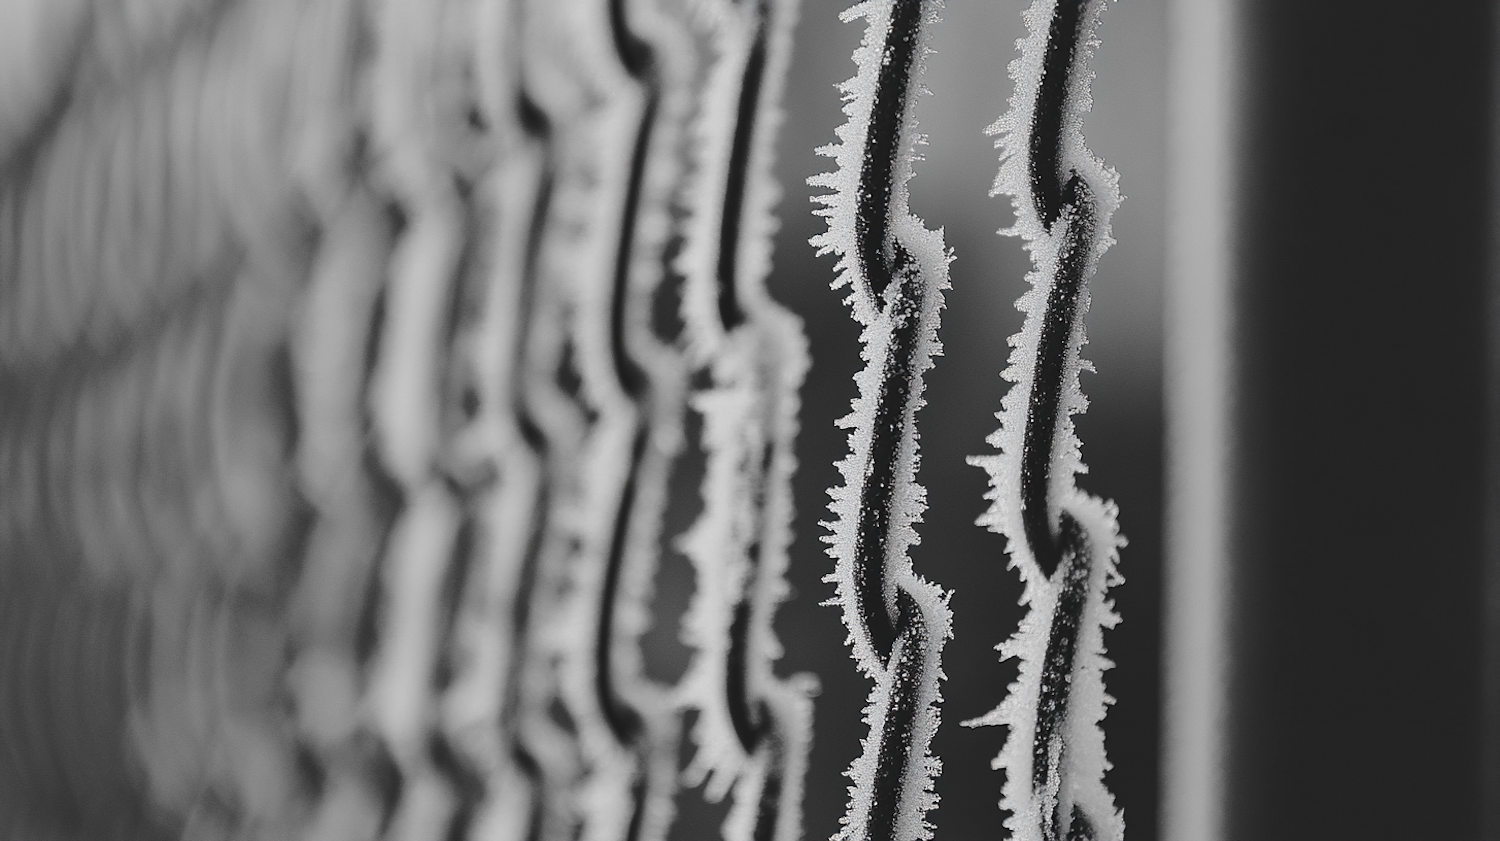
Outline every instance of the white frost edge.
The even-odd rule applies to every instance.
[[[871,427],[892,327],[858,275],[854,235],[854,211],[867,122],[871,106],[873,78],[878,71],[889,18],[889,3],[863,2],[842,13],[844,22],[864,16],[870,21],[863,42],[853,55],[858,67],[857,75],[840,86],[847,100],[844,110],[851,119],[836,131],[842,143],[821,148],[819,152],[836,160],[837,170],[808,180],[811,185],[832,187],[836,192],[815,199],[828,206],[818,212],[828,219],[829,230],[811,240],[822,252],[835,251],[840,257],[835,288],[851,283],[853,288],[846,299],[861,329],[862,357],[867,365],[854,377],[860,391],[848,414],[836,422],[849,430],[850,455],[837,464],[845,485],[830,489],[832,521],[823,523],[832,533],[823,537],[837,563],[836,571],[824,580],[839,587],[834,602],[843,606],[856,661],[867,676],[874,677],[883,669],[855,617],[854,550],[864,467],[872,441]],[[904,431],[895,478],[898,505],[892,515],[891,539],[887,549],[887,577],[897,587],[906,582],[923,583],[911,570],[907,549],[920,541],[914,527],[925,509],[925,489],[914,480],[919,463],[914,415],[923,405],[924,375],[942,349],[936,334],[951,257],[944,244],[942,230],[929,230],[906,209],[912,157],[909,151],[897,165],[892,200],[892,236],[909,249],[928,284],[918,330],[913,376],[916,386],[904,417]],[[928,3],[917,48],[913,95],[924,91],[920,84],[930,24],[937,20],[936,3]],[[908,116],[902,148],[913,149],[915,120]],[[899,286],[894,279],[886,292],[888,298]],[[916,95],[907,100],[908,115],[913,110]]]

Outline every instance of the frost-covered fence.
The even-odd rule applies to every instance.
[[[5,659],[28,677],[0,710],[7,837],[667,839],[680,810],[730,797],[721,833],[745,841],[803,838],[818,680],[784,666],[801,396],[813,339],[769,288],[781,186],[774,165],[799,8],[792,0],[245,0],[120,7],[107,14],[68,3],[15,5],[13,30],[32,34],[0,114],[4,415]],[[911,556],[923,510],[916,432],[954,252],[909,210],[921,79],[940,2],[861,2],[843,15],[867,23],[822,199],[829,225],[818,246],[836,253],[866,356],[834,506],[832,582],[860,671],[873,682],[842,836],[907,841],[932,835],[941,654],[952,633],[951,595],[915,572]],[[1117,820],[1100,785],[1098,650],[1116,539],[1108,510],[1071,490],[1072,462],[1038,477],[1035,465],[1071,450],[1085,279],[1107,239],[1114,183],[1078,140],[1096,5],[1037,0],[1017,92],[1010,157],[1071,179],[1026,181],[1038,287],[1059,300],[1050,336],[1018,350],[1039,360],[1021,482],[1034,577],[1033,606],[1054,629],[1015,693],[1037,724],[1008,774],[1038,790],[1006,801],[1028,833],[1118,837]],[[652,673],[650,633],[679,628],[688,659],[680,678]],[[657,592],[675,550],[691,563],[692,596],[679,617]],[[683,454],[703,456],[696,491],[672,492]],[[114,746],[90,768],[82,736]],[[697,521],[679,532],[666,524],[684,510]]]
[[[787,597],[800,388],[810,361],[801,322],[767,292],[778,190],[772,168],[798,8],[794,0],[448,0],[280,0],[138,8],[92,17],[71,4],[16,6],[18,29],[36,35],[5,112],[5,377],[24,409],[5,427],[7,582],[45,607],[9,611],[26,659],[75,644],[126,665],[101,677],[118,710],[100,714],[124,756],[85,774],[69,734],[52,729],[34,701],[70,706],[48,682],[6,718],[6,772],[28,796],[5,804],[6,833],[205,837],[665,839],[688,783],[714,802],[732,792],[726,838],[799,839],[816,681],[783,673],[775,615]],[[952,252],[907,209],[922,68],[938,2],[862,3],[845,14],[868,22],[827,187],[828,235],[867,350],[834,525],[835,585],[861,671],[875,681],[844,834],[851,838],[925,838],[935,796],[939,655],[950,634],[948,595],[913,572],[908,553],[922,509],[915,430]],[[663,556],[675,542],[692,561],[695,593],[682,624],[692,663],[674,687],[648,675],[644,637],[660,614],[654,592]],[[705,455],[697,524],[681,537],[663,530],[675,461],[686,447]],[[1108,209],[1075,225],[1072,194],[1059,226],[1106,240]],[[1056,101],[1081,114],[1077,66],[1049,69],[1071,91]],[[1087,818],[1053,818],[1050,833],[1112,820],[1090,804]],[[106,790],[130,808],[66,811]],[[100,603],[98,622],[77,620],[68,593]],[[685,714],[694,718],[686,777],[677,765]],[[1089,36],[1081,25],[1057,43],[1070,53]]]
[[[106,733],[127,754],[89,780],[77,758],[48,747],[74,738],[36,715],[36,699],[68,705],[44,682],[6,715],[6,837],[64,832],[287,838],[663,838],[673,816],[682,709],[700,711],[698,768],[737,792],[731,835],[795,839],[810,722],[809,681],[776,677],[772,612],[784,597],[797,388],[806,362],[798,322],[763,293],[775,190],[769,170],[794,3],[289,1],[135,8],[91,16],[81,4],[20,4],[7,10],[15,39],[4,118],[7,393],[25,408],[5,425],[7,581],[46,609],[7,611],[27,658],[90,638],[91,654],[126,661],[105,675]],[[700,368],[713,382],[699,397],[712,452],[699,545],[698,677],[674,691],[645,677],[640,637],[650,624],[668,478],[683,443],[688,373]],[[654,311],[674,273],[668,248],[680,246],[688,339],[658,328]],[[109,627],[68,621],[54,637],[40,627],[71,612],[69,592],[118,624],[123,647],[108,649]],[[67,813],[107,792],[129,805]],[[66,455],[50,442],[76,436]]]
[[[699,714],[688,782],[707,781],[706,797],[717,801],[732,787],[735,801],[723,831],[725,838],[788,841],[800,837],[803,784],[812,725],[811,675],[780,679],[773,670],[781,648],[773,624],[775,608],[787,597],[786,574],[794,504],[791,495],[800,390],[808,361],[800,320],[770,297],[765,287],[776,189],[770,176],[775,132],[782,119],[779,103],[790,57],[790,36],[798,9],[797,0],[757,0],[753,2],[705,4],[701,12],[712,44],[713,68],[704,84],[693,136],[699,149],[688,193],[688,231],[679,266],[686,279],[682,306],[690,357],[708,369],[711,385],[697,396],[694,407],[704,416],[702,448],[707,452],[700,519],[681,540],[696,572],[696,594],[683,628],[695,658],[680,687],[685,705]]]

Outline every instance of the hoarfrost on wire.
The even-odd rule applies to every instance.
[[[1088,406],[1079,384],[1089,297],[1087,280],[1110,244],[1109,220],[1120,201],[1116,174],[1086,147],[1081,124],[1091,105],[1089,58],[1104,0],[1036,0],[1025,14],[1029,35],[1017,42],[1021,55],[1009,65],[1015,88],[1008,112],[989,128],[1003,159],[992,193],[1011,195],[1018,222],[1002,233],[1021,236],[1032,258],[1031,287],[1016,304],[1026,317],[1021,331],[1009,340],[1012,350],[1003,377],[1014,384],[1003,399],[999,430],[987,440],[1001,452],[970,460],[989,471],[991,507],[979,522],[1006,537],[1011,566],[1020,572],[1024,585],[1022,604],[1031,607],[1017,632],[1000,649],[1004,657],[1019,659],[1019,677],[998,709],[967,724],[1008,725],[1007,743],[994,765],[1007,771],[1001,807],[1012,812],[1005,825],[1023,841],[1080,837],[1115,840],[1123,837],[1124,821],[1102,779],[1108,765],[1100,723],[1110,702],[1103,685],[1103,672],[1112,665],[1104,656],[1103,630],[1119,622],[1106,588],[1123,581],[1116,570],[1120,546],[1115,506],[1077,489],[1074,478],[1085,469],[1071,417]]]
[[[875,683],[863,716],[871,731],[861,756],[850,766],[850,801],[839,837],[853,841],[874,838],[908,841],[932,836],[926,815],[937,803],[932,787],[941,765],[928,749],[939,719],[940,650],[950,634],[951,618],[945,592],[915,574],[908,556],[925,503],[925,492],[914,478],[919,463],[915,414],[922,405],[923,376],[940,350],[936,332],[950,257],[940,231],[930,231],[909,212],[907,190],[917,138],[913,113],[927,48],[927,28],[937,20],[940,2],[871,0],[845,10],[842,21],[867,20],[865,36],[854,54],[857,74],[841,86],[848,121],[837,130],[838,143],[818,150],[836,161],[836,170],[808,181],[833,192],[818,198],[829,230],[811,240],[820,252],[838,254],[836,287],[849,286],[847,301],[862,329],[864,368],[856,377],[860,395],[840,425],[849,429],[850,455],[838,464],[845,485],[831,490],[829,550],[837,566],[826,580],[834,584],[856,663]]]
[[[770,171],[797,0],[761,0],[755,3],[702,2],[696,8],[716,57],[702,90],[694,132],[698,157],[684,197],[688,213],[679,268],[685,278],[682,311],[690,357],[707,368],[712,384],[692,401],[704,418],[702,444],[707,456],[701,518],[679,543],[695,565],[697,588],[682,630],[695,655],[678,691],[684,705],[700,712],[693,735],[698,747],[686,777],[691,785],[707,780],[706,798],[717,802],[732,786],[735,800],[723,830],[730,841],[770,838],[793,841],[800,836],[802,780],[811,739],[810,676],[779,680],[772,669],[782,650],[772,627],[775,610],[787,595],[786,575],[793,509],[790,490],[800,387],[810,360],[799,319],[770,299],[765,288],[777,190]]]

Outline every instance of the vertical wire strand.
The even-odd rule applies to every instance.
[[[693,361],[709,369],[710,385],[695,397],[694,407],[704,415],[703,443],[709,458],[703,483],[704,513],[682,542],[697,572],[697,589],[683,631],[696,653],[680,690],[684,704],[701,714],[694,735],[698,748],[689,770],[689,782],[709,778],[708,799],[718,800],[733,786],[734,804],[724,828],[726,839],[789,839],[799,836],[802,781],[811,734],[810,675],[781,681],[772,670],[781,649],[772,628],[773,613],[788,589],[784,579],[792,509],[789,486],[799,387],[808,363],[805,337],[796,318],[769,298],[763,284],[769,265],[772,189],[769,172],[795,2],[754,1],[700,6],[699,13],[715,45],[717,59],[702,88],[696,133],[701,153],[690,183],[687,237],[679,265],[687,280],[682,310]]]
[[[536,359],[535,340],[561,338],[564,326],[550,319],[539,283],[538,249],[550,219],[554,172],[548,118],[528,99],[522,47],[528,22],[522,3],[486,3],[477,36],[481,53],[480,110],[498,140],[498,159],[479,185],[475,202],[483,209],[475,235],[484,242],[473,270],[477,287],[466,307],[475,311],[457,341],[466,410],[454,449],[459,482],[477,482],[469,502],[475,527],[474,562],[462,595],[450,654],[458,671],[442,704],[447,740],[473,777],[470,801],[451,830],[453,837],[523,839],[556,837],[558,811],[549,807],[550,789],[562,779],[544,717],[533,712],[533,698],[553,681],[537,673],[534,641],[543,617],[558,606],[548,525],[556,520],[558,449],[569,449],[571,425],[536,410],[526,388]]]
[[[456,142],[462,122],[453,72],[471,58],[472,45],[457,39],[450,16],[466,11],[455,5],[388,0],[373,6],[372,137],[375,172],[403,217],[386,276],[385,322],[368,392],[378,454],[384,469],[399,487],[401,502],[381,564],[380,581],[383,606],[365,698],[371,728],[394,764],[395,797],[384,833],[388,838],[436,837],[446,832],[459,812],[461,793],[435,738],[439,727],[438,684],[451,615],[444,606],[445,579],[456,574],[467,550],[460,494],[447,477],[446,427],[449,395],[444,385],[451,363],[452,311],[462,275],[468,207],[457,189]]]
[[[577,258],[587,229],[580,169],[591,150],[580,140],[579,123],[586,108],[585,84],[576,76],[574,19],[579,5],[530,2],[523,6],[521,84],[516,105],[523,130],[540,148],[542,171],[526,230],[525,279],[534,292],[533,312],[524,339],[515,413],[529,443],[544,457],[545,506],[531,548],[536,577],[522,649],[518,653],[505,722],[516,741],[513,756],[533,786],[526,839],[569,841],[578,837],[584,819],[576,797],[586,764],[579,726],[570,709],[565,666],[571,655],[567,628],[572,586],[578,560],[579,516],[584,505],[584,449],[592,412],[580,392],[575,329]]]
[[[1103,688],[1103,631],[1119,622],[1106,589],[1122,581],[1116,569],[1120,539],[1114,505],[1078,490],[1073,479],[1084,469],[1071,417],[1087,407],[1079,383],[1089,297],[1087,282],[1110,241],[1109,221],[1120,200],[1115,177],[1086,147],[1080,128],[1090,103],[1088,64],[1103,3],[1095,0],[1036,0],[1026,14],[1029,33],[1009,71],[1016,85],[1009,112],[988,129],[1002,150],[1002,164],[993,193],[1011,195],[1018,221],[1008,233],[1022,236],[1032,257],[1031,288],[1016,305],[1027,315],[1003,376],[1014,383],[1002,402],[1001,429],[988,439],[1002,453],[970,460],[990,472],[992,507],[979,522],[1006,536],[1012,567],[1020,570],[1028,612],[1018,632],[1000,648],[1004,656],[1020,659],[1019,677],[998,709],[967,724],[1004,724],[1011,730],[995,766],[1007,772],[1000,807],[1012,812],[1005,825],[1019,838],[1046,841],[1123,838],[1124,822],[1102,778],[1108,765],[1100,723],[1110,701]]]
[[[639,637],[647,626],[668,475],[680,444],[685,385],[679,354],[653,334],[650,312],[654,293],[663,280],[665,238],[669,229],[668,200],[677,187],[676,167],[690,46],[652,2],[595,0],[573,7],[579,77],[592,104],[568,129],[578,152],[577,196],[584,204],[587,241],[579,252],[570,323],[584,405],[592,417],[579,466],[582,508],[567,617],[571,628],[560,629],[566,705],[577,728],[584,766],[577,792],[581,838],[653,841],[664,836],[672,816],[679,718],[663,693],[644,673]]]
[[[597,414],[583,395],[578,331],[579,279],[587,274],[592,228],[590,224],[593,140],[586,128],[592,95],[580,44],[582,3],[549,3],[537,1],[522,6],[519,116],[527,133],[540,144],[545,171],[528,226],[524,269],[535,291],[534,312],[523,343],[516,415],[531,444],[543,454],[547,498],[533,548],[536,573],[531,612],[506,721],[516,739],[513,756],[535,786],[529,807],[527,839],[566,841],[579,838],[587,818],[580,797],[588,766],[587,748],[578,709],[573,666],[589,657],[587,648],[580,650],[574,614],[588,489],[594,487],[586,445]]]
[[[838,561],[832,576],[857,665],[875,682],[865,716],[871,734],[849,773],[853,781],[840,839],[909,841],[932,835],[925,815],[937,803],[932,788],[941,764],[928,751],[938,720],[941,647],[952,631],[946,593],[914,574],[907,554],[926,496],[915,480],[918,459],[915,414],[922,404],[923,376],[940,348],[935,337],[950,256],[939,232],[926,229],[907,209],[907,190],[915,141],[913,112],[926,50],[926,29],[938,18],[939,2],[863,2],[843,12],[843,20],[866,17],[869,27],[854,57],[859,73],[843,85],[849,121],[837,131],[840,143],[819,151],[837,160],[838,171],[809,180],[834,192],[819,199],[830,228],[812,244],[840,255],[836,286],[848,284],[853,315],[861,323],[867,368],[856,377],[861,392],[843,425],[850,428],[850,455],[839,465],[846,486],[833,490],[830,554]]]
[[[368,432],[372,421],[368,391],[385,328],[385,276],[395,232],[373,179],[368,112],[359,88],[370,71],[368,6],[360,0],[326,0],[310,7],[308,24],[298,29],[300,48],[332,71],[324,79],[306,78],[302,90],[308,108],[324,116],[290,163],[308,189],[308,199],[321,227],[298,317],[293,325],[292,356],[300,432],[296,457],[299,485],[315,511],[300,573],[285,616],[294,641],[286,676],[299,743],[298,766],[312,792],[300,837],[312,841],[378,836],[394,807],[393,762],[366,723],[365,691],[377,635],[383,559],[389,554],[401,493],[373,449]]]

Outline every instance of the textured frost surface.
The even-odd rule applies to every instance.
[[[840,838],[913,840],[932,836],[925,815],[936,803],[931,789],[940,765],[928,750],[938,719],[939,654],[952,626],[945,593],[914,574],[907,554],[925,503],[925,491],[914,481],[918,462],[915,414],[922,404],[923,375],[940,349],[936,332],[949,258],[940,231],[928,231],[906,208],[914,142],[913,106],[919,93],[927,27],[937,19],[938,2],[861,2],[843,13],[842,20],[867,19],[866,34],[855,54],[857,76],[842,85],[848,122],[836,131],[840,142],[819,151],[837,161],[837,170],[809,181],[834,191],[820,198],[829,229],[812,243],[839,256],[837,286],[848,285],[853,316],[862,324],[864,370],[856,376],[860,395],[840,425],[850,429],[850,455],[838,464],[845,486],[832,490],[830,552],[836,561],[833,582],[857,665],[875,682],[863,720],[871,727],[863,752],[850,769],[850,801]]]
[[[1033,270],[1026,278],[1031,287],[1015,304],[1026,316],[1021,332],[1008,340],[1013,349],[1003,377],[1014,384],[1002,402],[1001,427],[988,441],[1003,454],[981,459],[993,476],[991,497],[994,504],[982,523],[1004,534],[1019,528],[1019,497],[998,489],[1018,486],[1019,462],[1027,401],[1049,281],[1057,272],[1062,236],[1051,237],[1038,215],[1028,170],[1031,157],[1027,149],[1053,1],[1035,2],[1024,15],[1031,35],[1017,42],[1022,55],[1010,63],[1010,73],[1016,84],[1009,111],[986,130],[996,136],[1002,162],[991,195],[1011,195],[1017,218],[1016,226],[1001,233],[1020,236],[1032,256]],[[1093,74],[1086,63],[1090,49],[1080,49],[1063,116],[1061,158],[1066,168],[1077,171],[1092,188],[1097,205],[1098,232],[1086,265],[1088,274],[1113,241],[1109,235],[1109,219],[1120,201],[1116,173],[1087,149],[1081,132],[1083,120],[1092,103],[1088,86]],[[1055,456],[1050,472],[1053,509],[1083,469],[1071,416],[1084,410],[1088,402],[1079,388],[1077,373],[1090,364],[1079,355],[1084,341],[1083,318],[1088,308],[1088,292],[1085,284],[1069,352]],[[1104,5],[1100,0],[1085,0],[1080,43],[1093,45],[1093,28]]]
[[[891,3],[860,3],[841,15],[845,21],[867,16],[870,22],[862,45],[854,54],[860,73],[840,87],[849,99],[844,109],[850,120],[836,131],[842,142],[819,150],[839,163],[837,171],[809,180],[816,186],[829,186],[836,191],[816,199],[829,207],[818,212],[828,218],[829,231],[812,239],[817,248],[839,254],[837,286],[852,285],[847,300],[861,325],[862,357],[868,364],[855,378],[860,390],[850,413],[838,425],[850,429],[850,455],[839,463],[845,487],[832,489],[830,552],[839,563],[830,581],[839,587],[838,601],[845,606],[855,656],[863,671],[872,676],[884,670],[860,619],[854,616],[854,568],[861,496],[871,450],[878,401],[886,384],[908,396],[898,408],[899,439],[897,478],[892,491],[890,539],[886,556],[890,576],[911,575],[906,549],[918,540],[914,527],[925,507],[925,491],[914,480],[918,457],[914,416],[922,404],[923,375],[942,348],[935,336],[949,259],[939,231],[929,231],[906,210],[907,182],[911,176],[912,119],[903,116],[901,153],[894,167],[894,185],[889,206],[894,239],[911,252],[921,294],[903,297],[901,284],[891,283],[881,298],[872,294],[866,268],[857,257],[855,221],[865,141],[863,124],[869,121],[874,84],[890,22]],[[902,367],[895,378],[887,374],[886,361],[896,355],[897,323],[910,323],[910,364]],[[924,6],[924,25],[936,19],[936,12]],[[893,595],[886,593],[888,612],[894,614]],[[891,306],[906,303],[906,312]]]
[[[1088,59],[1103,1],[1037,0],[1025,14],[1030,35],[1018,42],[1021,55],[1009,67],[1016,86],[1009,112],[989,128],[1003,154],[994,192],[1012,196],[1018,223],[1006,233],[1022,236],[1032,258],[1031,287],[1016,304],[1026,315],[1003,376],[1014,384],[1002,401],[1001,427],[988,441],[1001,452],[971,460],[990,472],[992,506],[979,522],[1007,537],[1010,565],[1020,571],[1024,584],[1022,602],[1030,608],[1017,633],[1000,648],[1003,656],[1020,660],[1019,675],[1001,706],[971,724],[1004,724],[1011,730],[996,765],[1007,773],[1001,806],[1012,813],[1005,823],[1018,839],[1122,838],[1124,822],[1102,780],[1108,766],[1100,723],[1110,702],[1101,677],[1111,664],[1104,656],[1103,630],[1118,623],[1106,589],[1122,580],[1115,569],[1121,545],[1114,506],[1076,489],[1075,476],[1085,470],[1071,417],[1087,408],[1078,373],[1089,366],[1080,356],[1089,301],[1087,280],[1110,241],[1108,220],[1120,201],[1116,175],[1086,148],[1080,128],[1090,105]],[[1039,455],[1028,463],[1028,423],[1051,431],[1051,437],[1032,432]],[[1046,483],[1027,496],[1030,483]],[[1049,36],[1061,40],[1049,50]]]
[[[129,617],[112,629],[92,619],[89,631],[112,634],[124,650],[121,695],[91,692],[120,727],[95,737],[129,751],[135,804],[107,804],[93,756],[78,761],[72,727],[28,726],[17,779],[72,779],[54,794],[19,797],[46,811],[49,799],[98,811],[79,833],[132,832],[126,812],[142,806],[187,826],[187,836],[292,837],[304,792],[288,712],[284,654],[307,639],[306,616],[286,599],[302,542],[305,508],[348,498],[338,465],[351,448],[330,447],[306,479],[292,444],[338,425],[350,391],[333,388],[326,404],[306,405],[307,427],[289,417],[289,385],[343,375],[338,334],[318,348],[317,372],[285,365],[303,338],[290,322],[308,272],[307,255],[287,243],[309,234],[304,203],[318,205],[326,187],[294,172],[292,148],[335,149],[344,137],[335,115],[286,94],[288,78],[320,92],[348,81],[347,36],[326,12],[338,2],[238,4],[218,9],[212,26],[185,26],[202,5],[170,0],[95,8],[80,31],[56,18],[36,29],[30,13],[67,16],[72,3],[17,4],[3,39],[21,35],[29,44],[5,55],[31,66],[5,77],[0,144],[10,144],[20,119],[26,148],[4,147],[0,354],[8,399],[0,420],[0,528],[7,592],[34,590],[29,578],[69,580],[83,604],[105,591],[128,606]],[[66,669],[73,642],[31,627],[28,657],[44,656]],[[67,66],[66,93],[44,90],[57,60]]]
[[[0,106],[0,253],[0,376],[66,373],[40,398],[0,406],[0,542],[76,559],[63,573],[129,591],[131,632],[148,641],[130,689],[128,742],[144,794],[184,838],[592,838],[661,836],[671,809],[677,708],[641,679],[636,649],[654,565],[664,480],[684,407],[676,348],[653,346],[646,315],[661,269],[679,156],[679,47],[636,0],[614,7],[630,20],[623,50],[607,3],[476,0],[121,0],[69,22],[82,5],[21,2],[0,41],[16,45]],[[559,704],[559,660],[580,652],[648,722],[641,737],[615,722],[586,767],[575,727],[619,714],[605,703],[592,720]],[[41,662],[51,645],[45,612],[3,619],[23,637],[24,657]],[[22,745],[22,769],[85,781],[87,762],[48,754]],[[580,634],[564,609],[590,600],[594,635]],[[636,36],[660,53],[657,68],[634,65]],[[601,568],[585,561],[626,557],[614,585]],[[654,134],[638,144],[636,127],[649,107]],[[548,207],[549,181],[570,179],[562,197]]]
[[[310,58],[304,41],[280,34],[301,27],[325,35],[324,58],[341,55],[341,40],[309,20],[311,11],[279,0],[225,11],[212,38],[196,32],[160,61],[142,69],[142,81],[111,96],[77,96],[27,167],[27,178],[8,178],[0,195],[0,246],[8,256],[0,265],[5,307],[0,308],[0,369],[37,363],[81,342],[102,351],[170,306],[191,288],[222,285],[237,247],[247,247],[258,261],[285,254],[287,234],[299,224],[287,164],[293,145],[328,135],[326,120],[284,96],[289,77],[314,89],[348,69]],[[285,123],[285,131],[271,133],[264,127]]]

